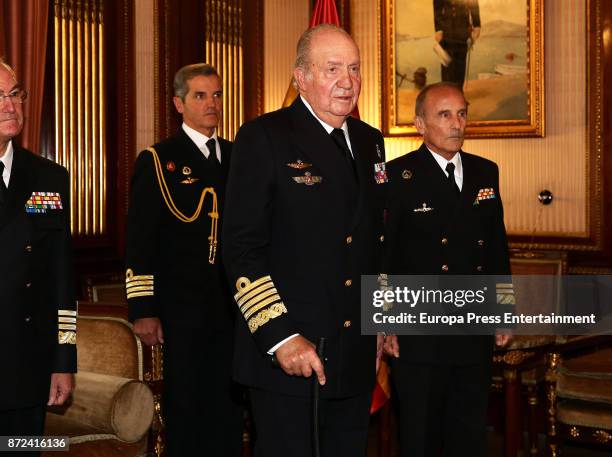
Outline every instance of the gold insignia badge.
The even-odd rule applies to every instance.
[[[200,179],[198,178],[188,177],[180,182],[183,184],[192,184],[198,181]]]
[[[402,178],[408,180],[410,180],[412,177],[412,171],[410,170],[406,170],[405,168],[402,173]]]
[[[287,166],[292,167],[290,168],[301,170],[312,166],[312,164],[304,162],[301,160],[299,158],[296,162],[288,163]]]
[[[187,166],[184,166],[182,169],[182,171],[183,175],[187,176],[191,174],[192,172],[191,168]]]
[[[421,208],[416,208],[412,210],[415,212],[429,212],[433,210],[435,208],[429,207],[428,207],[427,203],[424,202]]]
[[[166,164],[166,169],[170,172],[174,172],[176,167],[174,162],[172,161],[168,161]]]
[[[308,186],[311,186],[322,182],[322,177],[320,176],[313,176],[310,172],[306,172],[303,176],[297,176],[293,177],[294,181],[298,183],[299,184],[304,184]]]

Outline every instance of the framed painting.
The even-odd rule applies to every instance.
[[[468,137],[499,137],[544,136],[544,112],[543,0],[386,0],[383,9],[382,75],[383,127],[386,136],[409,136],[418,134],[413,124],[415,101],[419,90],[427,84],[443,81],[452,82],[463,88],[469,107]]]

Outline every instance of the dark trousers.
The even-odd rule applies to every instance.
[[[164,380],[163,407],[166,429],[166,457],[205,456],[239,457],[242,448],[243,412],[241,390],[231,379],[232,348],[232,331],[213,333],[200,329],[183,326],[170,326],[166,324],[163,328],[164,332]]]
[[[312,428],[311,399],[304,397],[292,397],[251,388],[250,396],[256,436],[254,457],[312,457]],[[366,457],[367,441],[371,395],[369,392],[362,395],[341,399],[320,399],[320,440],[322,457]]]
[[[0,410],[0,436],[42,436],[44,432],[45,406],[32,407],[12,410]],[[11,456],[20,457],[38,457],[41,453],[37,451],[25,452],[9,452],[0,453],[1,457],[7,457]]]
[[[447,365],[413,364],[396,359],[393,364],[392,377],[399,401],[400,421],[399,433],[402,457],[439,457],[441,449],[443,457],[484,457],[486,453],[486,416],[491,373],[490,363],[457,366]]]
[[[459,88],[463,90],[466,69],[467,49],[468,51],[467,42],[447,42],[443,41],[441,45],[447,52],[450,56],[452,60],[447,67],[441,65],[441,77],[442,81],[455,83]]]

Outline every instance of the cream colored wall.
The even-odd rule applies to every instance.
[[[557,0],[545,3],[545,53],[546,137],[517,139],[475,139],[466,141],[464,149],[496,161],[500,168],[501,191],[505,206],[507,228],[510,233],[564,236],[582,236],[587,230],[587,160],[588,148],[586,104],[586,0]],[[308,23],[308,0],[265,0],[265,60],[264,79],[266,111],[277,109],[282,102],[289,80],[297,39]],[[352,32],[361,50],[363,85],[359,106],[362,119],[379,128],[381,124],[380,96],[381,92],[380,55],[381,29],[379,0],[351,0]],[[386,138],[387,159],[394,158],[418,147],[421,142],[403,138]],[[538,201],[536,196],[544,188],[554,193],[554,204],[544,207]]]
[[[155,42],[154,25],[155,9],[154,0],[135,0],[134,7],[134,28],[135,80],[139,83],[135,84],[136,92],[136,150],[132,152],[136,154],[155,142],[154,121],[155,106],[154,99],[154,71],[150,71],[155,67],[154,50]]]
[[[264,111],[268,112],[280,108],[289,85],[294,63],[296,45],[299,37],[308,26],[310,14],[309,0],[264,0]]]

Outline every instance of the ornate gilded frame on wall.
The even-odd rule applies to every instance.
[[[584,236],[513,235],[509,237],[511,247],[521,249],[539,249],[592,252],[600,252],[607,249],[604,242],[606,220],[611,217],[606,213],[604,186],[610,181],[604,167],[612,156],[612,150],[608,147],[604,147],[604,120],[609,95],[604,93],[604,69],[607,62],[604,52],[604,46],[610,48],[610,43],[604,40],[604,32],[602,8],[610,8],[601,0],[585,0],[586,8],[586,68],[587,80],[585,96],[587,101],[586,112],[587,122],[584,154],[586,158],[586,191],[587,229]],[[570,271],[574,274],[605,274],[597,269],[571,267]]]
[[[507,20],[495,6],[496,0],[480,0],[481,35],[466,56],[466,95],[471,104],[467,136],[472,138],[485,137],[533,137],[544,136],[545,127],[544,98],[544,21],[543,16],[544,0],[524,0],[524,5],[512,12],[511,18],[524,18],[524,28],[519,22]],[[434,13],[431,0],[386,0],[382,9],[382,30],[383,34],[382,53],[382,117],[383,131],[386,136],[412,136],[418,134],[412,122],[416,93],[424,84],[440,81],[441,67],[434,46]],[[473,2],[478,4],[478,0],[464,0],[468,3]]]

